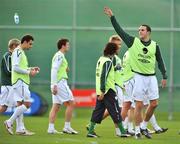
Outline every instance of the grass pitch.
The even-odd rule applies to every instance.
[[[91,114],[91,109],[77,109],[75,114],[71,125],[75,130],[80,131],[78,135],[59,134],[53,135],[47,134],[48,120],[48,116],[46,115],[42,117],[25,117],[25,124],[28,129],[34,131],[36,134],[33,136],[29,136],[9,135],[7,132],[2,122],[8,118],[8,116],[4,116],[0,115],[0,144],[111,144],[109,143],[118,144],[122,143],[125,144],[179,144],[180,142],[180,136],[178,133],[180,129],[179,114],[175,115],[176,119],[174,121],[170,121],[166,120],[166,114],[158,114],[157,118],[160,125],[164,127],[168,127],[169,129],[166,133],[162,134],[153,134],[153,138],[151,139],[146,139],[144,136],[142,140],[137,140],[133,137],[127,138],[128,139],[117,137],[115,135],[114,126],[111,119],[109,118],[103,121],[101,125],[97,125],[96,130],[97,134],[101,136],[100,138],[87,138],[86,136],[87,132],[85,127],[86,125],[89,121]],[[63,127],[64,123],[64,120],[63,115],[64,111],[65,110],[61,111],[56,122],[55,126],[57,130],[61,131]]]

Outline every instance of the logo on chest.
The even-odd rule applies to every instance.
[[[148,53],[148,49],[145,47],[142,49],[144,54],[147,54]]]

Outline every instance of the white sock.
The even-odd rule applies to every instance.
[[[64,128],[70,128],[71,127],[70,122],[65,122]]]
[[[116,135],[119,136],[121,135],[120,129],[119,128],[115,128]]]
[[[133,122],[128,122],[128,131],[130,132],[134,131],[133,128],[134,130]]]
[[[19,116],[24,113],[27,109],[27,108],[23,103],[22,105],[17,107],[13,114],[9,119],[8,121],[12,124],[13,124],[14,120],[16,120],[18,116]]]
[[[149,121],[150,121],[151,124],[154,129],[155,131],[156,129],[156,131],[161,129],[159,125],[158,125],[154,114],[153,114]]]
[[[142,130],[143,129],[147,129],[147,126],[148,122],[144,121],[143,121],[141,125]]]
[[[140,124],[140,128],[142,128],[143,122],[143,120]]]
[[[54,130],[54,123],[49,123],[49,125],[48,129],[53,130]]]
[[[22,113],[21,115],[16,118],[16,131],[20,130],[24,130],[22,129],[26,130],[25,129],[23,118],[24,117]]]
[[[140,126],[135,126],[135,134],[141,133],[140,132]]]
[[[128,118],[127,116],[123,122],[122,121],[124,129],[127,129],[128,127]]]

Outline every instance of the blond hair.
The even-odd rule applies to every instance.
[[[11,49],[12,49],[14,44],[15,45],[17,46],[21,43],[20,40],[16,39],[13,39],[9,40],[8,44],[8,48]]]
[[[122,42],[122,40],[119,35],[113,35],[109,38],[109,42],[111,42],[115,40],[120,40],[118,41]]]

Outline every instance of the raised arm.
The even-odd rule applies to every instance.
[[[120,36],[127,46],[129,49],[131,47],[134,41],[134,38],[136,37],[131,36],[123,30],[119,24],[116,20],[115,16],[114,16],[112,11],[109,7],[105,7],[104,10],[105,13],[109,18],[110,16],[111,22],[115,30],[119,36]]]

